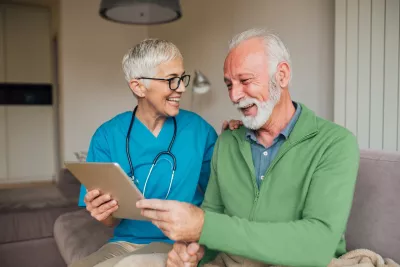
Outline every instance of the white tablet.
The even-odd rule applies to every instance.
[[[118,204],[118,209],[113,213],[113,217],[138,220],[150,220],[141,215],[141,209],[136,208],[136,202],[144,197],[132,181],[117,163],[99,163],[77,162],[65,162],[66,167],[87,189],[89,191],[96,189],[105,194],[110,194],[112,198],[116,200]]]

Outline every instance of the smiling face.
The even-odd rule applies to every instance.
[[[259,38],[254,38],[243,42],[231,50],[225,61],[224,68],[224,80],[228,88],[230,99],[242,114],[242,120],[244,125],[248,128],[256,130],[262,127],[269,119],[276,104],[279,102],[281,90],[270,78],[268,61],[263,40]]]
[[[140,79],[138,80],[133,80],[131,86],[134,92],[139,98],[139,105],[141,105],[145,108],[147,112],[156,116],[163,116],[167,117],[172,116],[176,116],[179,112],[181,96],[186,90],[184,82],[180,81],[179,87],[175,90],[170,89],[168,81],[160,80],[146,80]],[[158,65],[156,74],[153,78],[169,79],[170,78],[183,76],[185,73],[182,58],[177,58]]]

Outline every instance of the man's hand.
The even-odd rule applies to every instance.
[[[152,223],[162,230],[165,235],[171,239],[177,241],[191,242],[199,240],[204,222],[204,214],[203,210],[193,205],[187,203],[175,201],[152,199],[144,199],[138,201],[136,205],[137,207],[142,209],[142,215],[152,220]]]
[[[91,216],[97,220],[103,222],[108,225],[112,226],[111,214],[117,210],[118,206],[116,201],[111,199],[110,195],[106,194],[102,194],[97,190],[93,190],[88,192],[85,196],[84,201],[86,205],[86,209],[90,212]]]
[[[243,122],[239,120],[231,120],[228,122],[229,121],[224,121],[222,127],[222,131],[220,132],[224,132],[223,131],[228,129],[233,130],[238,129],[242,124],[243,126]]]
[[[173,244],[173,249],[168,253],[167,267],[196,267],[204,255],[204,247],[199,245],[198,243],[194,242],[188,245],[183,243],[177,242]]]

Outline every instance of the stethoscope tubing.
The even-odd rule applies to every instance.
[[[174,176],[177,167],[176,160],[175,156],[171,152],[173,144],[174,144],[176,136],[177,130],[177,125],[175,117],[173,117],[174,129],[173,135],[169,145],[167,151],[162,151],[157,154],[152,163],[152,165],[146,179],[143,191],[143,195],[145,195],[148,180],[151,174],[154,167],[159,159],[162,155],[167,155],[171,157],[173,161],[172,166],[172,173],[168,190],[167,194],[165,198],[166,200],[168,197],[171,189]],[[126,152],[130,168],[131,179],[135,182],[138,180],[134,177],[134,170],[130,155],[129,141],[131,132],[133,125],[137,109],[137,105],[133,111],[131,119],[126,138]]]

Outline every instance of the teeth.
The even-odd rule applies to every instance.
[[[254,105],[255,104],[251,104],[247,105],[241,108],[244,109],[249,108],[250,107]]]
[[[180,98],[169,98],[166,100],[170,101],[179,102],[180,100]]]

